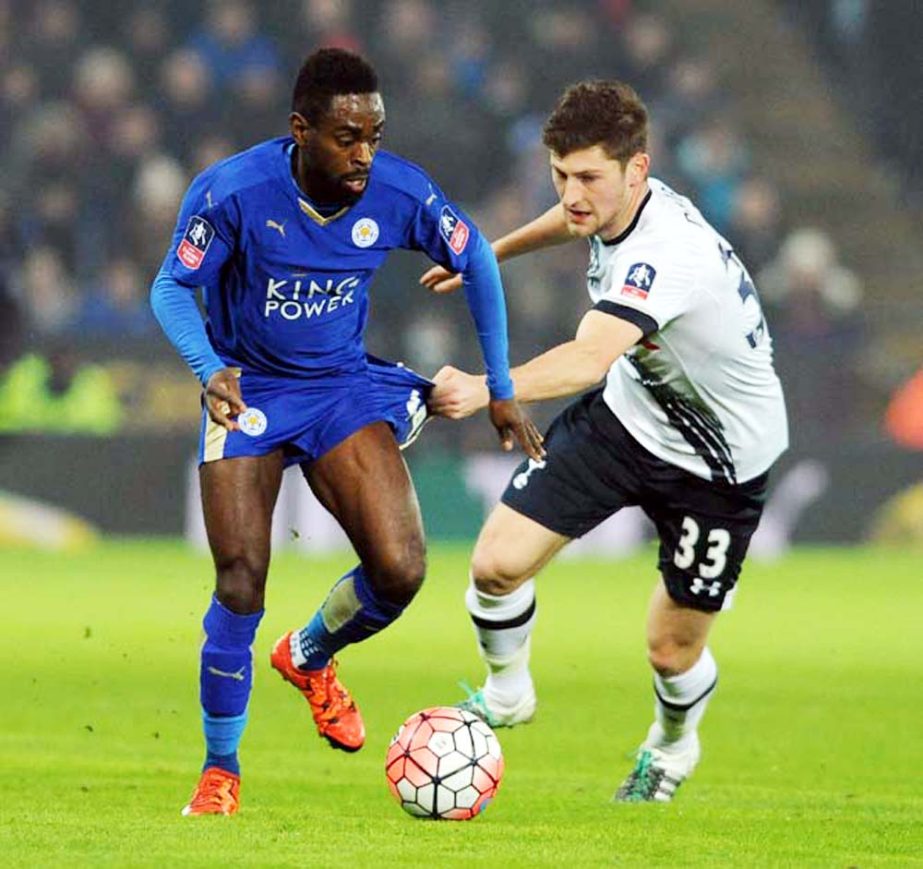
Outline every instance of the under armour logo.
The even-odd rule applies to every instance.
[[[514,487],[518,490],[525,488],[529,481],[529,478],[533,471],[546,468],[546,460],[537,461],[530,458],[528,461],[528,468],[523,472],[518,474],[514,477],[512,482]]]
[[[266,227],[277,230],[284,239],[285,237],[285,232],[284,223],[279,223],[271,219],[266,219]]]
[[[207,669],[209,673],[216,676],[228,678],[242,682],[245,680],[245,666],[234,672],[226,672],[212,666],[208,666]]]
[[[693,581],[690,587],[691,594],[699,595],[703,591],[707,591],[708,597],[717,597],[720,593],[723,584],[719,580],[709,583],[705,583],[701,578],[696,577]]]

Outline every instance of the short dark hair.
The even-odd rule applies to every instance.
[[[301,66],[294,87],[292,101],[292,111],[300,114],[311,123],[315,123],[329,110],[332,97],[345,94],[361,94],[378,92],[378,75],[367,61],[358,55],[340,48],[321,48],[310,55]]]
[[[623,166],[634,154],[647,151],[648,129],[648,115],[645,105],[633,88],[622,82],[611,80],[590,80],[571,85],[563,94],[543,127],[543,144],[557,155],[563,157],[574,151],[600,145],[609,157],[618,160]]]

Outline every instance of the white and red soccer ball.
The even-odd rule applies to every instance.
[[[458,708],[442,706],[425,709],[407,718],[391,741],[386,760],[386,773],[390,790],[405,811],[414,816],[433,819],[466,820],[474,817],[485,809],[495,795],[503,773],[504,763],[499,741],[489,726],[471,713]]]

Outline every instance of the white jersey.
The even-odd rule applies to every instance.
[[[630,227],[608,243],[594,235],[587,275],[589,293],[597,308],[639,325],[646,337],[615,362],[608,373],[603,397],[610,409],[637,441],[651,453],[702,478],[740,484],[765,472],[788,445],[787,421],[781,385],[772,365],[772,345],[753,282],[729,243],[714,230],[690,201],[656,179],[650,179],[650,190]]]

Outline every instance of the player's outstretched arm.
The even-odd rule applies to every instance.
[[[511,371],[515,392],[521,402],[537,401],[580,393],[603,379],[613,363],[642,337],[642,329],[628,321],[601,311],[591,310],[584,317],[573,340],[557,346]],[[446,365],[434,378],[436,386],[430,398],[430,406],[434,413],[453,419],[466,418],[489,404],[489,396],[484,376],[471,374]]]
[[[485,387],[491,407],[491,420],[498,432],[504,449],[512,449],[514,438],[531,458],[540,459],[543,454],[540,435],[518,406],[509,372],[507,322],[504,295],[496,258],[485,238],[478,233],[473,242],[462,271],[466,301],[474,322],[486,369]]]
[[[557,346],[511,371],[516,394],[522,401],[529,402],[568,396],[583,392],[603,380],[616,360],[643,337],[643,331],[635,324],[608,313],[593,309],[584,315],[573,340]]]
[[[501,262],[532,251],[560,244],[572,238],[567,229],[562,206],[558,203],[537,218],[495,241],[491,245],[498,261]],[[453,274],[441,266],[433,266],[420,277],[420,284],[437,293],[447,293],[462,287],[461,275]]]

